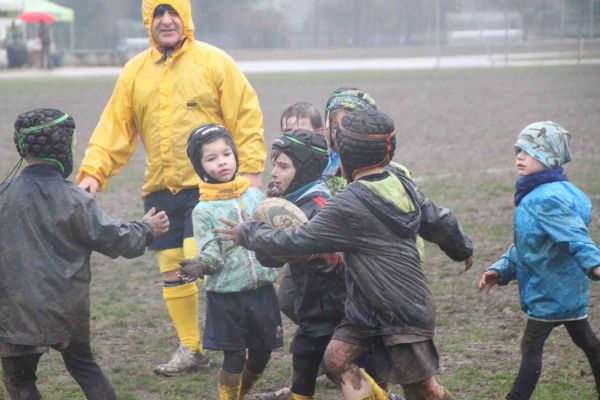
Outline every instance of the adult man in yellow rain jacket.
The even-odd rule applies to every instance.
[[[248,178],[254,186],[260,186],[259,174],[263,171],[266,152],[263,134],[263,119],[256,93],[230,57],[220,49],[195,40],[189,0],[143,0],[142,15],[150,36],[151,47],[130,60],[119,77],[112,95],[91,138],[77,178],[80,186],[95,196],[97,190],[105,189],[110,178],[118,173],[128,161],[134,150],[139,135],[147,153],[146,168],[143,188],[144,206],[147,210],[154,206],[168,213],[171,223],[170,231],[153,242],[149,249],[156,250],[160,269],[164,276],[163,297],[181,343],[169,362],[157,366],[154,370],[157,374],[167,376],[209,365],[210,361],[202,352],[198,322],[198,289],[195,282],[187,283],[176,277],[180,259],[194,257],[196,253],[190,215],[198,199],[198,185],[200,181],[186,155],[186,144],[189,133],[199,125],[212,122],[222,124],[231,132],[239,150],[240,172]]]

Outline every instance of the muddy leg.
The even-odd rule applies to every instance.
[[[434,377],[431,377],[422,381],[410,384],[402,385],[407,400],[446,400],[446,392],[442,386],[438,384]],[[452,399],[452,397],[448,397],[448,399]]]
[[[326,349],[324,359],[326,368],[336,382],[340,383],[343,396],[347,400],[353,400],[362,399],[374,393],[371,385],[358,367],[353,361],[366,352],[366,348],[361,346],[352,344],[335,339],[332,339]]]

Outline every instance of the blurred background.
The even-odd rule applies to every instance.
[[[377,56],[437,55],[491,52],[506,52],[558,50],[572,50],[584,55],[593,49],[594,39],[600,37],[600,0],[367,0],[191,0],[197,38],[231,51],[234,56],[245,58],[265,58],[270,53],[280,54],[285,50],[292,50],[291,54],[304,55],[307,49],[318,49],[311,57],[335,57],[336,53],[330,49],[380,49],[363,52]],[[65,65],[121,65],[130,57],[148,46],[147,32],[141,21],[141,0],[0,0],[0,67],[59,67]],[[37,53],[51,51],[50,66],[41,65]],[[41,43],[50,36],[50,51],[41,48],[48,43]]]
[[[572,132],[574,162],[567,167],[569,179],[589,194],[594,206],[590,233],[600,244],[600,0],[191,0],[197,39],[217,45],[232,54],[258,94],[263,114],[267,144],[280,135],[280,115],[285,106],[299,100],[310,101],[322,111],[329,94],[339,86],[355,86],[367,91],[394,120],[398,137],[396,160],[409,167],[422,192],[453,211],[476,245],[476,265],[466,273],[434,246],[427,245],[425,268],[438,307],[436,342],[442,358],[439,380],[463,400],[501,399],[509,389],[518,369],[517,359],[525,318],[520,308],[516,283],[484,295],[476,290],[482,270],[498,259],[511,243],[515,173],[513,144],[518,131],[533,121],[553,120]],[[21,112],[42,106],[61,109],[73,116],[77,124],[76,166],[80,161],[125,60],[149,46],[147,31],[141,21],[141,0],[0,0],[0,126],[5,134],[0,144],[0,174],[5,178],[18,161],[12,134],[15,117]],[[91,292],[93,347],[97,358],[123,400],[152,400],[215,399],[217,370],[157,380],[151,369],[178,342],[161,298],[162,280],[152,253],[132,261],[93,255]],[[558,328],[547,341],[544,357],[544,370],[533,400],[598,400],[588,360],[571,342],[566,331]],[[145,167],[145,153],[140,145],[128,164],[97,199],[108,214],[128,220],[143,216],[140,187]],[[64,368],[61,357],[54,352],[42,358],[39,371],[40,389],[47,400],[81,399],[81,391]],[[267,371],[256,387],[256,392],[276,390],[290,383],[291,357],[287,350],[296,325],[284,319],[286,347],[274,353]],[[596,333],[600,330],[600,292],[596,283],[590,303],[590,320]],[[317,400],[339,400],[337,389],[319,386]],[[262,187],[269,181],[271,163],[267,163]],[[0,400],[9,398],[0,384]]]

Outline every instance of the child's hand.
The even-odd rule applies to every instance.
[[[487,292],[499,281],[500,277],[500,275],[498,271],[494,270],[491,270],[484,272],[479,282],[479,291],[481,291],[487,287]]]
[[[156,208],[152,207],[146,214],[143,219],[151,223],[152,227],[152,231],[155,236],[161,235],[165,233],[169,230],[169,221],[168,217],[164,211],[156,212]]]
[[[595,277],[600,278],[600,265],[599,265],[595,267],[594,267],[592,271],[592,272],[594,276]]]
[[[472,266],[474,261],[473,256],[470,256],[469,258],[464,261],[465,268],[464,271],[468,271]]]
[[[91,196],[95,198],[100,185],[98,180],[94,177],[90,175],[85,174],[79,184],[79,187],[86,191],[90,193]]]
[[[222,217],[218,219],[220,221],[229,226],[229,227],[220,228],[216,228],[211,231],[214,233],[218,233],[223,235],[217,236],[217,240],[222,241],[231,241],[233,244],[224,250],[229,251],[238,246],[239,246],[239,236],[240,224],[234,221]]]
[[[197,257],[193,259],[182,259],[179,263],[182,268],[176,272],[178,278],[187,282],[192,282],[198,278],[202,278],[206,275],[210,275],[211,273],[208,262],[204,260]]]

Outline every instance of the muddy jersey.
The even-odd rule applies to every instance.
[[[437,206],[418,191],[410,179],[402,175],[386,171],[380,174],[371,175],[353,183],[338,192],[313,219],[295,230],[272,228],[263,223],[252,221],[245,222],[240,229],[240,243],[249,249],[294,255],[342,251],[344,255],[347,295],[345,306],[345,318],[351,323],[381,335],[399,335],[406,344],[433,338],[435,325],[435,308],[429,284],[421,267],[416,241],[417,234],[427,240],[437,244],[454,261],[465,261],[473,252],[471,242],[449,210]]]
[[[344,305],[346,298],[344,271],[341,255],[333,253],[316,254],[310,261],[302,263],[290,263],[292,279],[296,288],[294,302],[294,311],[302,332],[311,337],[318,337],[331,335],[344,316]],[[294,202],[305,214],[309,220],[319,213],[331,196],[325,184],[320,182],[306,191]]]
[[[101,210],[95,200],[86,192],[63,178],[60,170],[54,165],[38,164],[29,166],[9,185],[0,185],[0,316],[0,342],[24,345],[49,345],[67,342],[72,339],[89,341],[89,321],[90,317],[89,286],[91,278],[90,257],[92,250],[113,258],[120,256],[130,258],[142,255],[146,246],[153,238],[150,223],[143,220],[125,223],[111,218]]]

